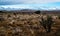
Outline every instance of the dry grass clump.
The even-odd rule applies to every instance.
[[[4,14],[0,16],[4,16],[3,17],[5,20],[1,22],[0,20],[0,36],[55,36],[56,33],[58,33],[57,30],[55,34],[55,32],[54,30],[56,30],[52,28],[53,31],[49,32],[51,33],[46,33],[45,29],[44,28],[40,23],[40,21],[39,21],[41,17],[42,16],[38,14],[34,14],[28,15],[30,14],[23,14],[25,15],[21,14],[14,15],[12,14]],[[55,24],[51,27],[55,27],[56,24],[57,25],[58,23]],[[56,27],[57,28],[59,26]],[[60,28],[58,28],[58,29],[59,29]]]

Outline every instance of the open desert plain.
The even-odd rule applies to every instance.
[[[28,11],[28,13],[16,13],[18,12],[15,13],[11,12],[13,13],[7,12],[9,13],[6,12],[2,12],[4,13],[0,13],[0,36],[60,36],[60,15],[56,13],[54,14],[49,13],[51,14],[48,13],[43,13],[45,14],[42,13],[38,14],[34,13],[30,13],[30,15]],[[40,21],[43,19],[41,19],[43,15],[44,19],[48,18],[45,16],[49,15],[50,16],[54,19],[51,19],[55,22],[52,23],[51,21],[52,26],[51,24],[51,28],[50,32],[45,31],[48,29],[42,26],[44,25],[41,25],[47,22],[42,23],[40,23],[44,21]],[[1,11],[0,10],[0,12],[1,12]],[[47,24],[47,26],[48,26],[48,25]]]

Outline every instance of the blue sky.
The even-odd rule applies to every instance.
[[[21,8],[25,9],[29,9],[27,8],[32,9],[42,9],[49,10],[56,9],[60,9],[60,0],[0,0],[0,10],[4,8],[4,9],[8,9],[9,8],[10,9],[15,8],[19,9],[19,8],[23,9]]]

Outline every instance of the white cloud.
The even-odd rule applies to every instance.
[[[22,2],[27,3],[34,3],[32,4],[36,3],[34,4],[46,3],[56,2],[60,2],[60,0],[26,0]]]
[[[11,2],[15,3],[19,3],[20,5],[20,3],[31,4],[35,4],[46,3],[56,2],[60,2],[60,0],[0,0],[0,2],[7,2],[11,3]]]
[[[40,6],[40,8],[37,4],[37,6],[25,5],[7,5],[3,6],[0,6],[0,10],[15,10],[26,9],[30,9],[41,10],[58,10],[59,9],[60,11],[60,8],[58,7],[52,7]]]
[[[15,10],[26,9],[33,9],[37,10],[38,9],[32,6],[24,5],[6,5],[4,6],[0,6],[0,10]]]

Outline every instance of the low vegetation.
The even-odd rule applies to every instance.
[[[60,27],[60,20],[59,19],[55,19],[53,18],[52,20],[54,20],[54,23],[53,22],[50,22],[52,25],[51,25],[51,29],[49,33],[47,33],[45,28],[47,26],[43,27],[43,25],[42,24],[46,24],[46,22],[50,21],[50,20],[48,20],[47,21],[43,23],[44,20],[45,20],[47,17],[46,17],[47,15],[42,15],[42,14],[21,14],[19,13],[19,14],[16,14],[16,13],[13,14],[13,13],[0,13],[0,14],[3,14],[3,15],[0,15],[0,16],[3,16],[0,18],[0,36],[60,36],[59,32],[60,33],[59,30],[60,30],[59,26]],[[42,16],[44,17],[44,20],[41,19],[42,18]],[[48,25],[49,23],[47,23]],[[55,16],[55,15],[54,15]],[[53,16],[52,16],[53,17]],[[56,18],[56,17],[55,18]]]

